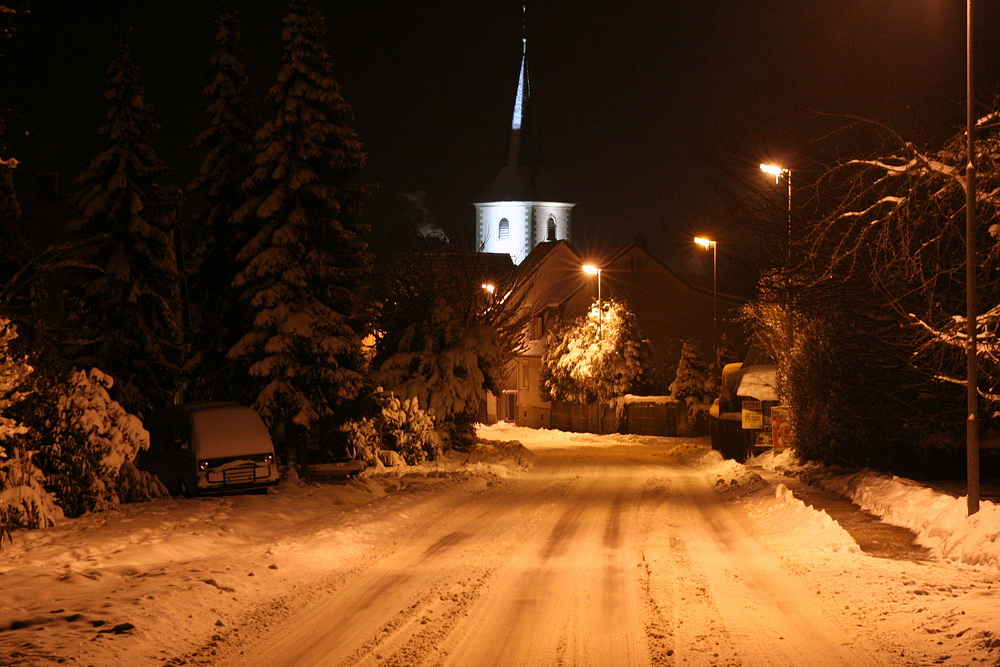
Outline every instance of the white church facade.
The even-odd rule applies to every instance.
[[[522,40],[522,57],[511,127],[510,145],[506,164],[479,201],[474,203],[476,210],[476,248],[479,252],[508,254],[517,265],[540,243],[550,241],[571,240],[572,210],[575,204],[564,201],[542,164],[540,144],[531,124],[531,103],[527,61],[526,40]]]

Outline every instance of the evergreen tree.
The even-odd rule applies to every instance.
[[[642,383],[649,363],[648,346],[643,340],[634,314],[623,304],[611,298],[594,304],[587,314],[571,322],[568,326],[555,328],[548,333],[546,347],[541,360],[541,392],[543,399],[587,403],[597,400],[606,401],[629,392]]]
[[[106,124],[98,131],[108,145],[76,180],[83,187],[76,201],[83,218],[70,225],[70,231],[92,238],[83,251],[92,268],[99,271],[94,279],[84,281],[76,315],[80,338],[76,342],[76,362],[101,368],[116,378],[116,397],[132,412],[144,413],[171,400],[179,385],[181,353],[175,309],[179,298],[179,282],[171,228],[177,205],[176,190],[159,186],[156,181],[169,171],[148,143],[149,135],[159,129],[144,101],[144,90],[130,52],[130,27],[121,29],[120,51],[108,69],[108,91],[104,94],[109,103]]]
[[[267,95],[274,113],[257,134],[255,169],[247,183],[250,200],[237,211],[234,219],[251,239],[237,257],[243,266],[235,282],[253,315],[252,329],[229,351],[232,357],[248,363],[251,375],[260,382],[254,405],[272,428],[279,422],[290,422],[302,428],[336,424],[357,415],[371,396],[361,345],[362,318],[357,289],[370,264],[359,209],[370,189],[351,182],[366,162],[361,144],[351,127],[352,113],[332,75],[333,66],[323,44],[324,20],[305,0],[291,0],[284,22],[283,45],[277,80]]]
[[[681,354],[675,378],[669,389],[674,399],[683,400],[689,404],[693,402],[702,403],[706,393],[705,387],[709,372],[709,368],[704,359],[700,343],[695,340],[685,340],[682,345]]]
[[[707,411],[709,407],[706,402],[713,389],[708,366],[703,357],[701,345],[697,340],[687,340],[683,342],[676,376],[669,389],[673,398],[684,402],[687,407],[687,414],[689,426],[693,429],[703,428],[707,423]]]
[[[20,230],[21,210],[13,180],[14,170],[19,163],[15,158],[6,156],[5,146],[0,145],[0,283],[6,284],[11,278],[24,264],[28,256],[28,245]],[[0,113],[0,141],[3,141],[5,133],[5,121]]]
[[[253,128],[256,124],[254,108],[247,95],[248,78],[242,61],[243,51],[239,46],[240,26],[238,13],[225,3],[216,24],[215,49],[210,61],[209,81],[203,92],[211,100],[207,108],[208,126],[191,145],[206,152],[198,175],[189,185],[189,190],[204,194],[203,207],[195,217],[191,295],[192,305],[192,346],[197,352],[190,389],[194,396],[207,399],[246,400],[239,391],[246,382],[239,379],[240,371],[232,360],[226,360],[226,353],[245,332],[243,314],[232,284],[239,269],[235,257],[248,240],[233,223],[232,214],[247,200],[242,185],[251,172],[253,156]]]

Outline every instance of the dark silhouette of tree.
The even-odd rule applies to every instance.
[[[965,295],[965,251],[964,132],[938,147],[923,147],[870,123],[884,139],[880,150],[872,157],[840,160],[813,188],[819,214],[804,227],[794,250],[795,262],[765,277],[761,284],[761,299],[747,311],[758,339],[778,364],[783,399],[794,409],[798,449],[807,457],[901,471],[959,473],[964,460],[956,451],[964,425],[964,323]],[[979,121],[977,145],[980,186],[978,202],[979,293],[987,309],[1000,302],[1000,274],[997,270],[997,243],[989,234],[996,231],[1000,174],[1000,121],[991,113]],[[984,317],[981,321],[981,392],[988,400],[999,401],[1000,364],[995,353],[996,318]],[[945,468],[949,460],[957,465],[950,471]]]
[[[210,60],[209,81],[203,91],[210,100],[207,109],[208,125],[191,145],[206,152],[198,176],[188,185],[189,190],[203,194],[202,208],[195,216],[190,242],[194,249],[190,269],[191,330],[190,341],[196,357],[190,361],[191,397],[242,402],[254,399],[245,395],[247,370],[225,355],[246,331],[246,316],[232,283],[240,268],[235,257],[248,240],[245,227],[237,227],[232,220],[233,214],[247,199],[243,186],[252,169],[254,128],[257,122],[254,106],[247,94],[248,78],[242,61],[244,53],[239,44],[240,26],[238,13],[224,3],[215,30],[215,49]]]
[[[84,245],[79,256],[93,274],[82,280],[75,307],[68,314],[79,335],[72,343],[72,359],[81,366],[96,366],[115,378],[115,398],[131,412],[142,414],[170,402],[179,387],[181,354],[177,316],[179,282],[172,233],[181,194],[177,189],[160,186],[157,181],[169,172],[166,166],[155,154],[148,137],[159,128],[146,104],[137,66],[132,59],[130,49],[131,27],[120,29],[120,51],[108,68],[107,121],[98,131],[108,144],[76,180],[82,189],[75,200],[83,217],[69,226],[69,232],[92,239]]]
[[[337,424],[364,410],[372,395],[361,345],[364,324],[358,290],[371,261],[362,236],[366,229],[359,219],[360,207],[371,189],[353,182],[366,160],[359,140],[351,128],[353,115],[333,77],[333,66],[323,44],[325,19],[303,0],[291,0],[285,20],[277,80],[267,95],[273,113],[257,134],[254,171],[247,183],[250,200],[235,213],[235,221],[250,239],[238,257],[243,266],[235,282],[253,316],[252,329],[229,351],[232,357],[248,364],[251,375],[257,382],[255,406],[271,427],[288,422],[300,428]]]

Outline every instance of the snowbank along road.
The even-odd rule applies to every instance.
[[[2,632],[0,647],[19,651],[26,664],[62,659],[72,664],[165,664],[402,666],[407,665],[769,665],[865,665],[1000,664],[1000,622],[962,610],[970,598],[993,605],[1000,599],[996,571],[929,560],[910,562],[867,557],[835,522],[737,464],[722,461],[698,440],[517,432],[534,453],[534,465],[512,476],[483,465],[397,477],[392,484],[406,489],[354,508],[310,520],[207,555],[196,563],[213,584],[198,589],[214,603],[200,606],[189,590],[148,598],[148,605],[187,621],[191,636],[168,641],[169,631],[148,619],[136,621],[136,629],[94,640],[81,633],[59,647],[27,626]],[[240,568],[280,585],[251,587],[236,581]],[[191,605],[219,621],[209,630],[194,618]],[[194,567],[187,561],[161,570],[169,578]],[[49,635],[68,630],[50,623]],[[517,452],[510,444],[493,448]]]

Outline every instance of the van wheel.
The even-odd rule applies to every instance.
[[[178,486],[180,493],[184,496],[190,498],[195,496],[187,481],[183,478],[178,478]]]

